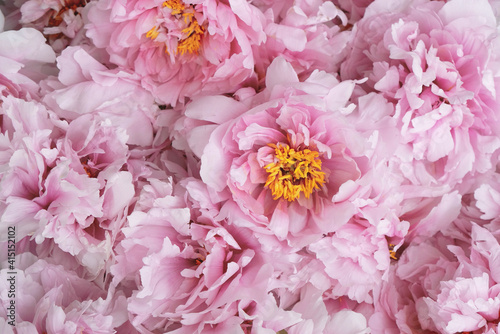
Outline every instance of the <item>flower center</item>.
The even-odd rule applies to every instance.
[[[289,201],[292,201],[300,197],[302,192],[307,199],[315,189],[319,189],[325,182],[325,173],[321,171],[322,162],[319,157],[319,152],[311,150],[308,148],[296,150],[286,145],[267,144],[275,149],[275,161],[265,166],[268,176],[265,186],[270,189],[275,200],[282,197]]]
[[[181,18],[182,16],[185,26],[180,32],[183,37],[178,37],[177,49],[174,53],[183,55],[186,53],[193,54],[197,54],[201,45],[201,40],[205,30],[198,22],[195,16],[195,9],[193,5],[186,6],[181,0],[168,0],[163,2],[162,6],[171,9],[170,15]],[[160,27],[155,26],[147,32],[146,37],[155,40],[160,33]],[[169,52],[166,46],[165,52]]]

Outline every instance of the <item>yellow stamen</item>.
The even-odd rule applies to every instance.
[[[182,30],[182,32],[188,34],[188,37],[182,40],[180,40],[176,51],[182,55],[186,53],[186,52],[199,54],[197,53],[201,45],[201,38],[204,32],[204,28],[200,26],[195,19],[188,27]]]
[[[274,199],[276,200],[282,197],[289,201],[292,201],[300,197],[302,192],[307,199],[315,189],[319,189],[325,182],[325,173],[321,171],[322,162],[319,157],[319,152],[308,149],[295,150],[287,145],[283,145],[267,144],[275,149],[275,161],[265,166],[268,176],[265,184],[271,191]]]
[[[147,32],[146,36],[147,38],[151,38],[152,40],[156,39],[159,34],[158,28],[156,26],[152,28]]]
[[[184,17],[184,22],[187,24],[193,22],[193,20],[197,20],[196,19],[194,16],[194,12],[190,11],[189,12],[185,12],[181,15]]]
[[[197,20],[193,17],[194,20],[191,22],[189,26],[181,31],[189,36],[194,33],[197,34],[202,34],[204,33],[204,29],[198,24]]]
[[[172,10],[171,13],[173,15],[181,14],[185,9],[185,5],[182,1],[178,0],[168,0],[163,2],[163,7],[166,7],[171,9]]]
[[[389,250],[390,258],[394,260],[398,260],[397,256],[396,255],[396,251],[394,249],[395,245],[393,244],[389,244]]]
[[[188,26],[181,31],[186,37],[184,38],[180,38],[177,45],[177,49],[175,53],[183,55],[186,53],[194,54],[198,54],[198,51],[201,46],[201,41],[204,34],[205,30],[198,22],[195,16],[194,5],[186,6],[182,0],[168,0],[163,2],[163,7],[171,8],[171,15],[183,15],[184,23]],[[153,27],[146,35],[148,38],[155,39],[159,33],[156,27]],[[166,46],[165,53],[170,54]]]

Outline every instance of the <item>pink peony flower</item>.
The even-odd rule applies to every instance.
[[[69,124],[59,121],[40,104],[7,97],[4,104],[4,129],[7,133],[0,135],[5,145],[2,151],[2,170],[0,176],[0,197],[2,201],[0,208],[2,222],[1,229],[6,231],[8,226],[16,226],[16,237],[22,239],[29,235],[41,244],[46,238],[53,239],[61,249],[75,256],[87,269],[91,276],[97,276],[105,267],[110,256],[115,239],[124,221],[135,192],[132,174],[127,171],[121,170],[127,161],[128,149],[126,145],[127,136],[124,130],[112,126],[109,121],[103,121],[91,115],[83,116]]]
[[[268,293],[267,284],[272,272],[272,266],[264,257],[259,248],[259,244],[248,229],[227,225],[217,219],[219,206],[212,202],[204,185],[196,179],[185,179],[185,187],[174,186],[169,182],[151,179],[148,185],[144,186],[134,211],[128,218],[128,226],[123,229],[124,238],[117,248],[117,263],[110,268],[114,277],[114,284],[130,292],[131,296],[128,301],[128,308],[131,318],[131,324],[142,333],[154,331],[176,331],[180,333],[208,333],[212,331],[242,333],[245,328],[258,327],[272,329],[276,332],[293,324],[296,320],[277,308],[275,300]]]
[[[206,123],[187,132],[188,143],[196,153],[202,152],[200,174],[204,182],[218,193],[222,201],[229,199],[237,204],[242,212],[254,219],[256,229],[265,228],[271,231],[281,240],[288,239],[292,245],[299,247],[318,239],[322,234],[332,232],[347,222],[356,210],[355,197],[365,189],[362,183],[355,183],[366,173],[369,157],[374,154],[365,137],[355,129],[356,118],[350,119],[342,114],[349,114],[355,106],[347,103],[355,83],[350,81],[339,83],[334,77],[322,72],[314,72],[304,83],[299,82],[290,64],[278,57],[270,67],[267,76],[267,90],[251,98],[253,108],[246,111],[245,102],[224,102],[223,108],[232,110],[232,114],[205,114],[204,109],[187,107],[186,118],[202,121]],[[209,135],[208,144],[202,145]]]
[[[24,28],[17,31],[3,31],[3,25],[0,19],[0,44],[4,46],[0,49],[0,96],[4,96],[11,95],[15,97],[29,100],[32,99],[39,99],[39,89],[38,82],[52,72],[50,65],[55,61],[55,55],[53,50],[45,43],[45,39],[41,33],[31,28]]]
[[[64,250],[73,255],[93,273],[97,275],[105,266],[111,254],[113,245],[127,214],[135,193],[135,187],[131,172],[121,170],[127,161],[128,148],[125,144],[127,137],[124,131],[111,126],[110,121],[98,121],[89,115],[80,117],[69,125],[65,139],[58,143],[61,147],[61,157],[45,181],[46,196],[41,196],[40,201],[44,202],[47,209],[37,215],[43,224],[42,232],[36,237],[39,243],[45,238],[52,238]]]
[[[394,116],[401,134],[401,144],[396,153],[402,173],[413,183],[428,186],[445,184],[456,185],[466,176],[485,172],[492,167],[491,156],[500,147],[496,97],[498,76],[496,72],[498,61],[495,53],[498,43],[496,36],[496,21],[491,7],[486,0],[472,3],[460,0],[443,2],[419,1],[375,1],[367,8],[366,15],[356,24],[351,53],[342,66],[341,74],[344,79],[367,77],[368,81],[364,85],[364,90],[378,92],[395,104]]]
[[[488,333],[492,330],[497,330],[500,306],[500,290],[497,259],[500,251],[498,240],[486,229],[473,223],[469,244],[439,235],[424,242],[412,244],[406,249],[390,275],[389,282],[381,287],[375,307],[377,311],[370,320],[370,327],[377,333],[385,333],[384,328],[392,328],[389,334],[397,332],[396,328],[405,334],[417,330],[424,332],[454,333],[461,332]]]
[[[332,280],[331,284],[332,288],[331,296],[335,298],[346,296],[360,303],[362,302],[373,303],[372,291],[386,279],[391,257],[386,238],[382,236],[377,236],[374,227],[368,228],[353,220],[340,228],[331,236],[326,237],[308,246],[309,250],[314,253],[324,266],[324,271]]]
[[[27,235],[31,235],[38,229],[38,224],[34,217],[41,208],[35,199],[43,194],[42,185],[45,177],[50,169],[54,167],[57,154],[57,150],[53,148],[52,134],[57,132],[46,108],[42,105],[33,101],[29,102],[15,98],[7,95],[3,100],[1,111],[2,119],[0,161],[0,196],[1,200],[0,211],[2,224],[0,225],[2,232],[6,232],[9,225],[16,226],[17,237],[21,239]],[[5,240],[8,234],[2,233]]]
[[[266,38],[262,30],[264,17],[258,9],[245,1],[230,1],[229,4],[213,0],[202,1],[158,0],[141,1],[131,0],[124,2],[113,0],[102,0],[91,4],[88,16],[87,34],[98,48],[106,48],[112,62],[123,69],[133,71],[141,76],[143,87],[153,92],[156,97],[164,103],[173,105],[187,97],[200,94],[233,92],[244,83],[254,80],[254,62],[251,46],[261,44]]]

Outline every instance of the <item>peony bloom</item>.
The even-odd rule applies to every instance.
[[[31,101],[26,101],[8,96],[3,99],[1,111],[2,125],[0,158],[0,196],[1,200],[0,211],[2,224],[0,225],[2,232],[6,232],[9,225],[16,226],[17,236],[20,240],[27,235],[31,235],[38,229],[38,222],[33,218],[42,208],[35,199],[41,195],[43,181],[50,169],[54,167],[57,150],[53,148],[53,142],[51,135],[56,133],[54,124],[50,118],[48,110],[41,104]],[[7,234],[1,233],[6,239]]]
[[[197,153],[201,153],[201,178],[211,188],[217,192],[221,201],[228,200],[237,204],[242,212],[255,220],[255,229],[265,228],[273,233],[281,240],[287,239],[297,247],[308,244],[323,234],[331,232],[347,222],[354,213],[356,205],[353,199],[363,186],[356,183],[365,173],[369,157],[373,151],[362,134],[357,131],[347,116],[355,106],[346,104],[355,84],[350,81],[339,83],[334,77],[322,72],[315,72],[303,83],[299,82],[291,65],[279,57],[268,69],[265,92],[250,98],[252,102],[219,99],[221,107],[232,112],[220,114],[205,113],[201,103],[193,102],[197,107],[187,107],[186,118],[204,122],[187,131],[188,145]],[[203,143],[209,135],[208,144]],[[249,111],[247,105],[253,106]]]
[[[42,232],[36,236],[37,243],[46,238],[53,238],[61,249],[73,255],[94,274],[100,273],[111,255],[113,245],[135,196],[135,186],[131,172],[122,170],[128,159],[128,148],[125,144],[127,137],[124,130],[111,126],[110,121],[102,121],[87,115],[79,118],[71,123],[67,130],[66,137],[58,142],[61,148],[60,155],[56,165],[50,172],[45,181],[45,194],[39,198],[48,207],[37,215],[43,225]]]
[[[348,59],[342,64],[341,75],[343,79],[369,78],[364,85],[365,91],[378,92],[395,105],[394,117],[401,134],[400,145],[396,152],[401,171],[412,183],[426,186],[447,184],[456,185],[466,176],[485,172],[492,167],[491,156],[500,146],[498,120],[498,104],[497,100],[498,83],[496,51],[498,44],[495,16],[489,3],[485,0],[472,3],[468,1],[456,0],[445,2],[415,0],[411,1],[375,1],[367,8],[365,16],[355,26],[355,33]]]
[[[473,332],[479,330],[486,332],[492,329],[498,330],[497,326],[500,318],[500,286],[498,268],[498,262],[500,251],[500,245],[497,239],[488,230],[473,224],[471,235],[472,239],[470,255],[466,253],[459,247],[449,247],[461,264],[452,280],[440,282],[437,293],[423,299],[430,312],[429,319],[437,329],[445,333],[454,333],[460,331],[469,331]],[[423,306],[422,313],[426,311]]]
[[[226,93],[233,92],[244,83],[254,80],[254,61],[252,53],[252,46],[261,44],[266,38],[262,30],[264,17],[258,9],[245,1],[232,1],[228,4],[214,0],[201,1],[159,0],[138,1],[134,0],[123,1],[109,0],[102,0],[91,4],[88,16],[87,34],[98,48],[105,48],[110,56],[110,61],[123,69],[133,71],[141,76],[143,87],[151,91],[163,103],[175,105],[180,100],[202,93]]]
[[[391,258],[395,258],[395,254],[391,254],[385,237],[376,235],[374,227],[367,227],[362,225],[363,221],[357,222],[353,220],[341,227],[331,236],[326,237],[308,246],[309,250],[314,253],[324,266],[324,271],[332,280],[331,296],[336,298],[346,296],[358,302],[373,303],[373,290],[381,284],[382,280],[386,280]]]
[[[267,284],[272,272],[272,266],[264,257],[259,248],[259,244],[248,229],[227,225],[215,218],[218,214],[217,205],[212,202],[204,185],[198,180],[185,178],[186,185],[173,187],[171,180],[161,181],[150,177],[149,183],[143,187],[134,212],[128,218],[128,225],[123,230],[124,238],[117,248],[117,260],[111,269],[116,286],[130,291],[131,296],[128,300],[128,308],[132,325],[141,333],[172,331],[183,333],[202,333],[221,332],[244,333],[244,329],[258,327],[272,329],[276,332],[298,321],[276,307],[276,302],[268,292]]]

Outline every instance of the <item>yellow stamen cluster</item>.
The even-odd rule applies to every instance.
[[[182,1],[176,0],[168,0],[163,2],[163,7],[167,7],[171,9],[172,10],[171,14],[174,15],[181,14],[185,9],[185,5]]]
[[[182,55],[186,53],[197,54],[201,44],[201,39],[204,34],[205,30],[202,26],[200,26],[194,14],[194,10],[193,6],[187,6],[180,0],[168,0],[163,2],[163,7],[171,8],[171,15],[182,15],[187,26],[182,31],[187,37],[179,40],[176,52]],[[155,27],[148,32],[147,37],[156,38],[158,34]]]
[[[265,186],[270,189],[275,200],[282,197],[289,201],[292,201],[300,197],[302,192],[307,199],[315,189],[319,189],[325,182],[325,173],[321,171],[322,162],[319,157],[319,152],[307,149],[296,150],[286,145],[267,144],[275,149],[275,161],[265,166],[268,176]]]

